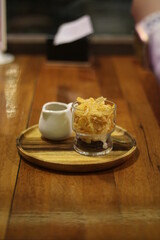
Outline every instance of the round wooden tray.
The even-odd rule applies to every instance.
[[[134,138],[124,129],[118,126],[116,126],[115,130],[112,134],[113,146],[113,150],[108,154],[103,156],[93,157],[81,155],[74,151],[73,147],[74,137],[74,132],[71,137],[66,140],[60,141],[51,141],[43,138],[39,130],[38,125],[34,125],[21,133],[17,140],[17,147],[20,155],[30,162],[37,165],[47,168],[57,170],[71,172],[86,172],[103,170],[114,167],[120,164],[129,159],[130,156],[135,152],[136,148],[136,142]]]

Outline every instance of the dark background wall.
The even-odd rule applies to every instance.
[[[73,20],[85,14],[89,14],[92,19],[95,32],[96,35],[100,35],[104,34],[109,35],[128,35],[132,34],[133,30],[133,20],[130,11],[131,0],[44,0],[7,0],[7,9],[8,29],[8,33],[34,33],[54,34],[61,23]]]

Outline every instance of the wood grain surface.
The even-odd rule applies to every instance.
[[[6,79],[9,74],[15,74],[13,70],[6,74],[7,67],[0,67],[0,100],[1,104],[0,113],[0,135],[1,139],[0,152],[1,157],[0,164],[0,239],[11,240],[41,240],[78,239],[82,240],[111,239],[159,239],[160,233],[160,150],[159,137],[160,109],[159,105],[160,99],[159,88],[153,74],[141,68],[134,57],[98,56],[90,66],[84,66],[47,63],[43,57],[17,57],[16,63],[20,72],[18,80]],[[22,130],[32,125],[37,124],[43,104],[50,101],[60,101],[68,103],[74,101],[78,95],[85,98],[92,96],[97,97],[103,95],[117,104],[117,124],[128,130],[136,138],[138,149],[136,156],[115,169],[87,174],[79,174],[59,173],[32,165],[19,157],[16,148],[16,139]]]
[[[44,60],[43,58],[23,57],[17,57],[15,63],[0,67],[0,137],[1,141],[0,148],[0,190],[0,239],[4,239],[5,234],[13,196],[20,162],[15,145],[15,136],[27,126],[30,111],[35,89],[35,85],[39,75],[39,68]]]

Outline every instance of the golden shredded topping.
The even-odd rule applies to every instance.
[[[91,134],[106,134],[111,131],[114,127],[114,112],[115,106],[108,103],[106,103],[106,98],[100,97],[96,99],[93,98],[85,99],[78,97],[77,99],[77,103],[78,103],[74,112],[74,117],[73,126],[76,131],[80,133]]]

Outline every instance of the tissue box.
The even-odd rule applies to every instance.
[[[53,35],[52,37],[48,37],[47,42],[47,59],[51,61],[71,61],[84,62],[88,62],[89,54],[89,47],[88,38],[86,37],[75,41],[70,43],[62,44],[57,46],[53,45]]]

